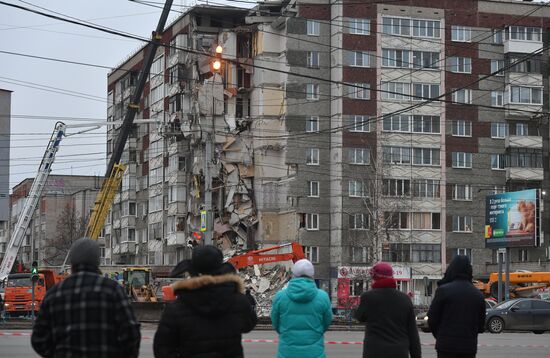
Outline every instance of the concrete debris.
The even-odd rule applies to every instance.
[[[291,270],[282,265],[276,265],[271,267],[263,266],[258,266],[243,268],[240,273],[244,280],[247,288],[250,288],[251,293],[257,302],[257,313],[259,317],[266,317],[270,315],[272,300],[276,293],[286,286],[291,277]]]

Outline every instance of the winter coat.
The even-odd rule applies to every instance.
[[[35,351],[42,357],[54,358],[71,357],[94,358],[123,358],[138,357],[141,339],[140,326],[134,315],[131,305],[122,287],[114,281],[99,275],[96,267],[88,267],[81,264],[74,273],[47,291],[46,295],[41,304],[31,337],[31,344]]]
[[[176,300],[167,304],[162,315],[154,340],[153,348],[155,357],[159,358],[186,357],[215,358],[220,357],[235,358],[244,356],[241,341],[243,333],[250,332],[255,326],[257,322],[257,317],[244,293],[244,283],[236,274],[227,274],[218,276],[205,275],[178,281],[172,285],[177,296]]]
[[[363,293],[360,300],[360,304],[355,313],[355,317],[358,321],[366,323],[363,358],[377,358],[381,357],[396,358],[409,358],[409,352],[411,358],[421,358],[420,342],[412,302],[407,295],[393,288],[386,287],[384,288],[375,288]]]
[[[324,344],[324,333],[332,323],[332,313],[331,304],[327,293],[316,287],[314,280],[300,277],[291,279],[287,288],[278,292],[273,300],[271,315],[272,325],[279,335],[279,341],[277,357],[282,358],[320,358],[325,357]]]
[[[428,313],[428,322],[433,335],[436,339],[436,350],[440,352],[473,354],[477,353],[477,337],[484,329],[486,309],[483,296],[480,291],[475,288],[471,282],[471,266],[466,258],[457,256],[450,264],[444,278],[436,292]]]

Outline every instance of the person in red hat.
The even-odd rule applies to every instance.
[[[369,270],[372,281],[372,289],[362,294],[359,305],[355,313],[355,317],[358,321],[366,323],[363,354],[363,358],[376,358],[380,357],[403,358],[417,358],[421,358],[421,350],[420,341],[415,321],[413,306],[410,297],[396,289],[397,283],[393,276],[393,270],[391,265],[380,261]]]

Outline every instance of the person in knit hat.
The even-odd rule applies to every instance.
[[[100,256],[100,249],[97,242],[88,238],[82,238],[75,241],[70,248],[69,258],[72,274],[48,290],[42,303],[32,332],[31,343],[34,350],[42,357],[104,357],[131,358],[138,357],[141,338],[139,325],[129,301],[122,287],[116,282],[101,275],[99,270]]]
[[[360,303],[355,313],[355,319],[366,324],[363,354],[363,358],[376,358],[380,357],[403,358],[417,358],[421,358],[421,349],[419,337],[415,321],[415,316],[411,299],[405,294],[396,289],[397,283],[393,276],[393,269],[391,265],[380,261],[369,270],[372,282],[371,289],[361,295]]]
[[[271,314],[272,325],[279,335],[277,358],[291,358],[295,357],[306,358],[325,358],[324,341],[324,334],[332,322],[332,313],[331,304],[327,293],[316,286],[314,279],[314,266],[310,261],[304,259],[296,261],[292,269],[293,277],[290,281],[287,288],[280,291],[276,294],[273,300]]]

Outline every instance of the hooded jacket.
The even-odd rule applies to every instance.
[[[327,293],[316,287],[313,279],[300,277],[291,279],[287,288],[278,292],[273,300],[271,315],[272,325],[279,335],[278,358],[318,358],[325,357],[324,344],[324,333],[332,323],[332,313],[331,304]]]
[[[436,350],[440,352],[471,354],[477,353],[477,337],[484,329],[486,311],[483,296],[472,284],[472,267],[467,256],[456,256],[451,262],[445,273],[444,278],[440,281],[428,313],[428,322],[433,335],[436,339]]]
[[[162,315],[154,340],[153,350],[156,358],[188,357],[213,358],[224,357],[231,358],[244,356],[241,343],[242,333],[250,332],[257,323],[257,317],[244,293],[244,283],[235,273],[217,276],[205,275],[179,281],[172,285],[177,296],[176,300],[167,304]]]

